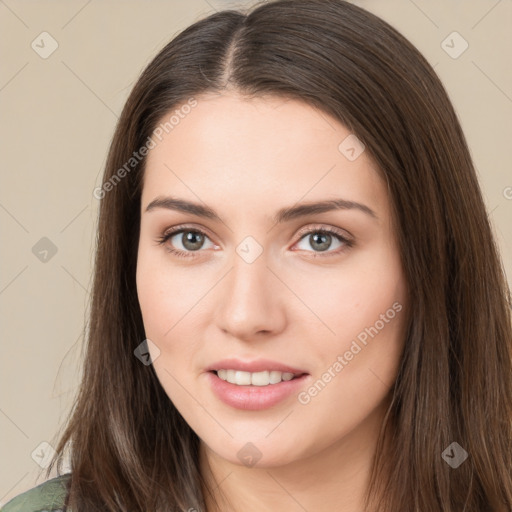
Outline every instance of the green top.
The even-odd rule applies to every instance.
[[[0,512],[64,512],[64,505],[67,494],[67,484],[71,474],[68,473],[49,480],[15,497],[0,509]],[[68,507],[67,512],[71,512]]]

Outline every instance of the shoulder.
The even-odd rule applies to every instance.
[[[67,484],[71,475],[72,474],[68,473],[49,480],[33,488],[28,490],[14,498],[1,508],[0,512],[48,512],[52,511],[59,512],[64,511],[64,506],[67,494]]]

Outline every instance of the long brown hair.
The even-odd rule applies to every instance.
[[[405,346],[375,458],[367,500],[379,511],[429,512],[450,511],[480,512],[512,509],[512,378],[510,294],[464,134],[443,85],[424,57],[401,34],[375,15],[342,0],[278,0],[254,6],[246,12],[229,10],[218,12],[196,22],[168,43],[144,70],[124,106],[109,152],[102,187],[94,277],[83,376],[77,399],[47,475],[57,462],[59,470],[68,447],[71,453],[70,503],[73,512],[122,511],[205,510],[204,479],[198,468],[199,439],[167,397],[151,365],[143,365],[133,354],[145,336],[136,290],[135,272],[140,220],[141,181],[146,158],[126,166],[133,154],[145,145],[162,118],[203,93],[233,90],[250,97],[271,95],[303,101],[333,116],[357,135],[387,181],[403,269],[410,292]],[[442,455],[456,441],[469,457],[457,468],[452,467]]]

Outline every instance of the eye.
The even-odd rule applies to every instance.
[[[308,245],[314,249],[313,257],[322,256],[320,257],[336,255],[346,250],[354,245],[353,241],[347,237],[340,231],[336,229],[323,227],[321,228],[314,228],[302,233],[298,244],[304,242],[304,245]],[[337,244],[338,250],[328,251],[333,245],[333,240]],[[303,247],[298,247],[302,250],[308,250]]]
[[[159,237],[156,242],[160,245],[164,245],[169,241],[173,243],[165,245],[167,250],[179,257],[195,257],[194,252],[198,252],[204,246],[205,240],[210,240],[206,233],[196,228],[185,227],[181,226],[177,226],[171,230],[166,231],[163,236]],[[173,242],[174,237],[177,240]],[[178,248],[174,247],[178,244]],[[212,242],[212,246],[215,247],[215,246]]]
[[[295,245],[305,242],[315,249],[310,251],[306,248],[300,246],[299,249],[314,253],[312,257],[322,256],[323,257],[339,254],[354,245],[353,241],[347,237],[339,230],[333,228],[319,227],[300,232],[301,239]],[[202,230],[185,226],[176,226],[166,232],[156,240],[159,245],[166,245],[166,250],[178,257],[195,257],[195,252],[202,252],[199,250],[204,248],[205,240],[209,240],[208,235]],[[338,244],[338,250],[332,251],[328,251],[333,244],[333,241]],[[210,241],[212,247],[217,247]]]

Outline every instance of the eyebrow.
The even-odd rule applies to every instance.
[[[272,219],[274,223],[279,224],[310,215],[339,210],[349,210],[354,209],[362,212],[375,219],[379,219],[374,211],[366,205],[352,201],[338,198],[323,201],[304,203],[282,208],[276,212]],[[213,209],[208,206],[182,199],[167,196],[165,197],[158,197],[149,203],[145,211],[146,212],[161,208],[192,214],[196,216],[214,220],[225,223],[223,219]]]

